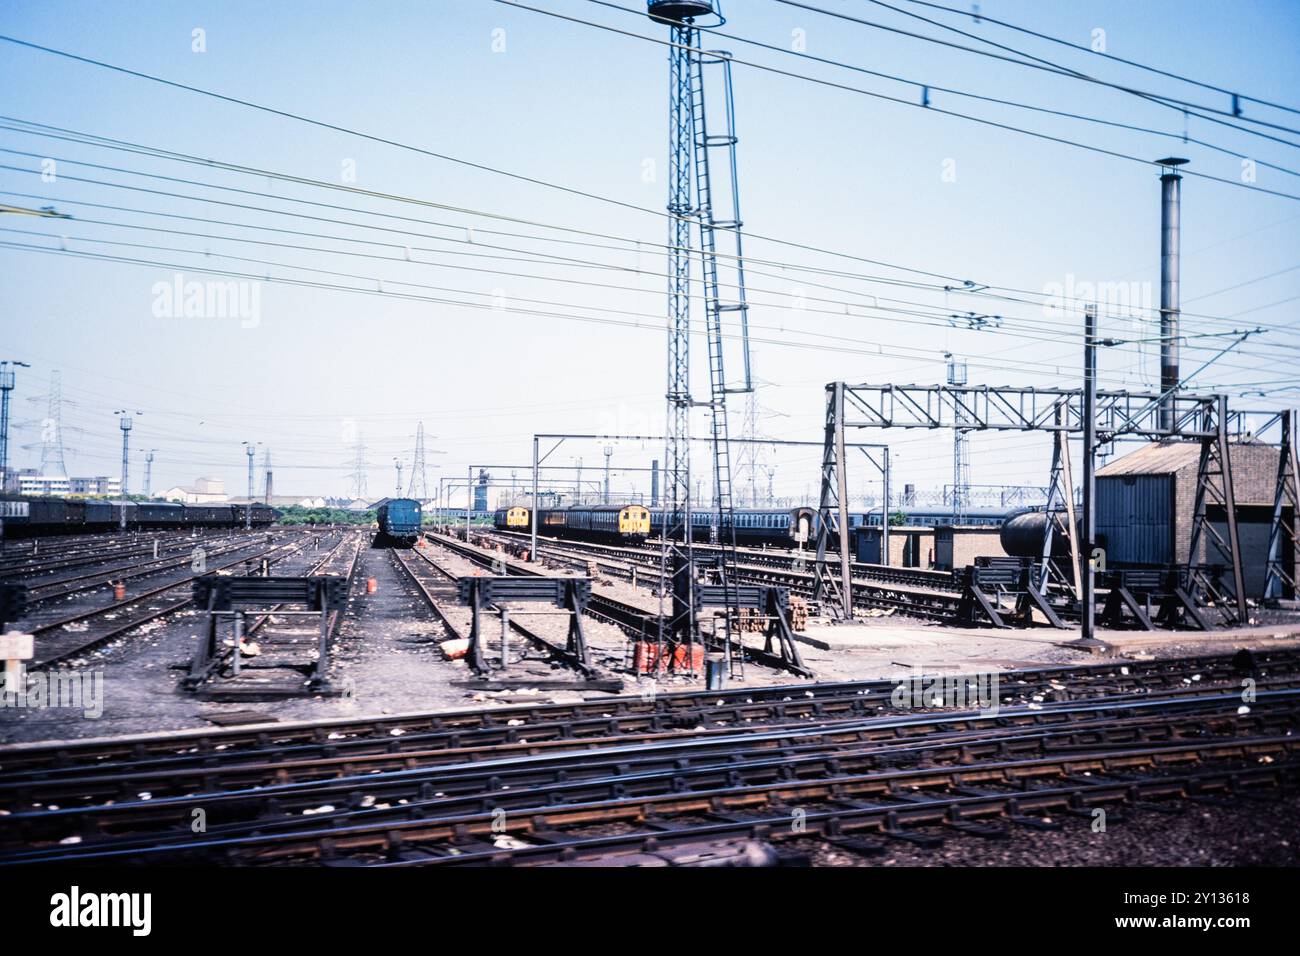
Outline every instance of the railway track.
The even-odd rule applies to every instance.
[[[855,605],[864,609],[891,609],[934,620],[949,621],[954,618],[962,597],[960,588],[950,573],[854,563],[853,594]],[[593,560],[606,572],[626,580],[634,580],[632,570],[635,566],[637,581],[658,581],[660,555],[651,549],[544,538],[539,537],[538,556],[578,568]],[[808,598],[813,598],[815,577],[813,572],[799,569],[800,558],[795,555],[744,549],[737,570],[740,583],[785,586],[793,593]],[[527,548],[528,535],[493,530],[475,532],[481,538],[507,542],[517,548]],[[696,545],[706,551],[710,545]]]
[[[208,677],[193,686],[205,699],[233,701],[276,700],[301,694],[311,686],[323,648],[333,640],[344,614],[343,610],[328,611],[323,637],[319,619],[312,615],[305,620],[299,612],[285,613],[287,605],[277,604],[269,608],[248,612],[243,638],[237,649],[232,638],[220,656],[209,665]],[[306,576],[330,575],[342,578],[350,589],[367,534],[346,532],[326,540],[326,554],[309,565]],[[320,539],[309,537],[318,548]]]
[[[452,865],[570,860],[721,837],[779,839],[801,832],[837,839],[857,832],[898,839],[935,840],[922,827],[951,832],[1054,826],[1053,816],[1214,793],[1232,795],[1295,782],[1300,771],[1300,686],[1262,690],[1245,711],[1236,691],[1124,695],[1089,701],[1006,708],[996,716],[933,711],[862,718],[832,728],[783,724],[757,732],[728,731],[700,738],[684,731],[651,740],[569,741],[566,748],[534,753],[508,749],[444,753],[441,763],[385,769],[381,762],[325,767],[326,779],[257,779],[255,766],[229,767],[225,790],[215,776],[184,780],[175,795],[141,794],[134,799],[10,812],[0,848],[0,863],[73,862],[276,862],[345,860],[350,863]],[[203,807],[208,829],[197,835],[185,825],[195,807]],[[69,777],[59,784],[70,797],[87,781]]]
[[[37,539],[41,547],[16,549],[14,543],[7,543],[0,553],[0,580],[24,579],[61,570],[97,565],[112,559],[151,556],[156,544],[159,551],[191,548],[220,539],[231,539],[249,534],[246,530],[212,527],[181,527],[173,530],[151,531],[107,532],[78,536],[68,543],[53,544],[50,538]],[[253,530],[252,534],[282,534],[288,532],[281,528],[261,527]]]
[[[126,541],[113,541],[109,535],[98,535],[99,541],[85,540],[74,546],[50,551],[34,551],[30,548],[23,549],[15,556],[12,544],[7,545],[0,561],[0,580],[26,579],[55,571],[102,563],[107,560],[124,557],[140,557],[151,554],[156,543],[160,550],[182,546],[204,540],[185,532],[164,532],[150,535],[138,533]]]
[[[87,591],[190,566],[194,547],[203,547],[205,559],[215,558],[247,548],[254,539],[248,536],[231,536],[217,539],[194,540],[183,546],[185,554],[150,558],[128,564],[99,567],[88,573],[81,573],[49,581],[27,583],[28,605],[54,600]],[[256,537],[266,540],[274,536],[260,533]]]
[[[699,732],[788,721],[812,723],[875,716],[894,710],[891,698],[901,678],[633,695],[566,703],[529,704],[373,717],[184,731],[165,734],[0,746],[0,785],[89,773],[112,775],[131,768],[164,774],[194,767],[218,767],[227,763],[342,757],[379,752],[399,754],[406,750],[456,749],[510,745],[544,748],[553,741],[567,746],[591,738],[611,738],[637,734]],[[1300,679],[1300,652],[1282,650],[1249,654],[1203,656],[1150,661],[1043,667],[1006,673],[1000,677],[1000,695],[1004,704],[1038,704],[1130,694],[1168,694],[1239,686],[1244,678],[1281,687]]]
[[[671,817],[674,835],[716,836],[716,813],[673,798],[708,792],[729,807],[737,791],[771,794],[771,787],[794,787],[807,814],[829,796],[833,809],[881,775],[993,767],[1019,781],[1057,772],[1067,784],[1119,769],[1181,767],[1228,761],[1262,785],[1270,780],[1259,761],[1292,763],[1294,731],[1300,710],[1300,657],[1279,653],[1250,659],[1224,656],[1130,665],[1059,668],[1017,674],[999,712],[901,711],[890,702],[891,681],[755,691],[673,695],[384,719],[377,723],[272,727],[0,749],[0,804],[6,815],[0,862],[148,860],[152,861],[329,859],[343,830],[368,862],[523,862],[645,846]],[[655,803],[650,828],[622,841],[592,840],[587,828],[624,820],[629,804]],[[556,808],[591,807],[595,815],[551,819],[539,843],[530,823]],[[210,823],[205,838],[196,843],[182,823],[199,806]],[[1170,779],[1157,773],[1155,791],[1184,794],[1201,778]],[[486,814],[496,823],[520,814],[522,828],[490,829],[487,844],[477,826]],[[1248,674],[1257,681],[1255,704],[1243,708],[1239,681]],[[421,828],[443,818],[459,821],[450,833]],[[1060,688],[1076,700],[1041,701],[1042,691]],[[745,812],[731,826],[755,821]]]
[[[34,670],[69,660],[143,625],[165,617],[192,605],[190,588],[196,575],[186,574],[178,579],[171,580],[102,607],[92,608],[51,620],[27,620],[17,625],[36,636],[36,657],[30,666]],[[269,545],[262,541],[231,549],[225,553],[239,556],[207,568],[206,574],[266,559],[273,565],[299,552],[311,538],[300,536],[287,541],[279,541]]]
[[[396,549],[392,552],[396,561],[407,577],[415,586],[450,637],[469,641],[468,629],[453,622],[445,607],[459,601],[456,584],[460,576],[445,567],[420,548],[409,549]],[[543,637],[536,631],[511,618],[509,625],[511,631],[521,636],[550,659],[555,660],[587,677],[597,677],[598,671],[564,647]],[[459,556],[469,558],[481,566],[490,567],[492,563],[466,550],[452,549]],[[440,539],[437,544],[446,547],[451,543]]]
[[[236,760],[181,765],[139,760],[118,767],[68,768],[39,777],[19,773],[0,783],[0,808],[17,815],[9,824],[48,823],[64,826],[78,807],[108,817],[138,813],[148,816],[188,804],[196,791],[204,793],[212,806],[221,803],[265,813],[273,799],[279,809],[311,808],[323,802],[348,802],[352,794],[378,788],[393,799],[406,795],[412,783],[434,782],[440,794],[465,790],[448,782],[462,777],[496,781],[490,789],[510,790],[508,797],[590,774],[594,766],[613,776],[630,776],[642,765],[688,771],[695,765],[738,767],[740,760],[834,751],[845,766],[858,757],[893,766],[923,756],[929,760],[968,760],[980,756],[1176,740],[1217,726],[1230,736],[1250,732],[1285,733],[1300,713],[1300,681],[1281,681],[1259,689],[1269,708],[1239,710],[1240,697],[1222,688],[1142,696],[1120,695],[1035,707],[1021,702],[993,714],[976,711],[914,714],[898,709],[869,717],[728,724],[643,733],[551,740],[500,742],[482,739],[448,747],[445,740],[403,741],[400,746],[255,753]],[[57,803],[57,811],[33,813],[31,808]],[[502,760],[514,761],[518,768],[501,770]]]
[[[960,594],[961,586],[952,572],[918,568],[906,568],[855,562],[850,563],[854,580],[884,588],[893,587]],[[651,542],[643,546],[609,545],[538,536],[539,542],[545,542],[548,547],[583,551],[651,570],[657,576],[660,557],[659,547]],[[740,547],[737,551],[741,566],[753,573],[764,568],[796,574],[794,580],[801,583],[812,576],[803,569],[815,561],[815,553],[782,549],[763,549]],[[530,544],[530,534],[489,528],[475,533],[490,534],[519,545]],[[695,543],[692,548],[704,554],[720,553],[721,547],[704,543]],[[620,565],[611,565],[611,571],[619,572]]]

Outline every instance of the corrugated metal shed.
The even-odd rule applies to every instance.
[[[1201,443],[1192,441],[1149,443],[1097,472],[1097,533],[1110,563],[1148,565],[1222,560],[1203,537],[1194,556],[1189,554]],[[1230,451],[1245,583],[1252,596],[1261,593],[1266,567],[1266,550],[1275,489],[1278,449],[1258,441],[1232,442]],[[1224,535],[1223,508],[1211,500],[1206,512],[1211,522]],[[1294,520],[1288,508],[1285,520]]]
[[[1175,518],[1174,496],[1175,478],[1174,473],[1134,474],[1111,475],[1097,482],[1097,533],[1099,542],[1105,550],[1108,561],[1141,564],[1174,564]]]

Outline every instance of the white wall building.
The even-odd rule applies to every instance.
[[[161,496],[166,500],[180,502],[184,504],[200,504],[223,503],[230,500],[224,489],[224,482],[221,478],[209,477],[201,477],[196,479],[194,486],[175,486],[164,491]]]

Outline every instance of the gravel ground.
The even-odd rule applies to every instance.
[[[1148,867],[1173,866],[1300,866],[1300,794],[1279,798],[1276,793],[1228,800],[1222,805],[1189,801],[1171,804],[1182,812],[1170,813],[1124,809],[1122,822],[1117,822],[1112,812],[1106,832],[1093,833],[1088,819],[1066,817],[1059,832],[1015,827],[1006,841],[928,830],[946,836],[941,847],[926,850],[900,840],[887,840],[883,854],[862,857],[812,840],[782,842],[780,849],[807,854],[814,866],[1064,866],[1091,865]]]

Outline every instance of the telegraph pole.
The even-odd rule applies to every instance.
[[[254,471],[254,459],[256,451],[256,446],[262,443],[245,441],[241,443],[245,446],[247,461],[247,504],[245,510],[245,530],[251,530],[251,522],[252,506],[254,499],[255,486]]]
[[[124,408],[113,413],[120,416],[119,425],[122,435],[121,486],[120,490],[122,505],[120,512],[119,524],[120,530],[125,531],[127,524],[126,504],[129,491],[129,434],[133,426],[132,412]],[[140,415],[140,411],[134,411],[134,415]]]
[[[610,468],[611,458],[613,450],[612,446],[607,445],[604,447],[605,465],[603,499],[603,503],[607,505],[610,503]]]
[[[530,511],[530,547],[529,560],[537,563],[537,528],[538,494],[539,442],[538,436],[534,434],[533,439],[532,495]]]
[[[402,463],[400,459],[395,457],[393,460],[396,468],[397,481],[396,482],[396,496],[400,497],[402,494]]]
[[[149,498],[151,494],[151,473],[156,449],[151,449],[146,453],[145,462],[144,495]]]
[[[8,483],[9,478],[8,461],[8,444],[10,393],[14,390],[16,382],[15,369],[19,367],[30,368],[28,363],[7,360],[0,362],[0,492]]]
[[[1097,313],[1095,305],[1086,305],[1084,315],[1085,320],[1084,343],[1084,386],[1082,398],[1082,440],[1083,450],[1082,527],[1083,550],[1086,560],[1082,562],[1079,592],[1081,603],[1081,635],[1075,645],[1098,650],[1107,646],[1095,637],[1095,471],[1097,387],[1096,380],[1097,362]],[[1067,487],[1066,494],[1073,496],[1073,489]]]

